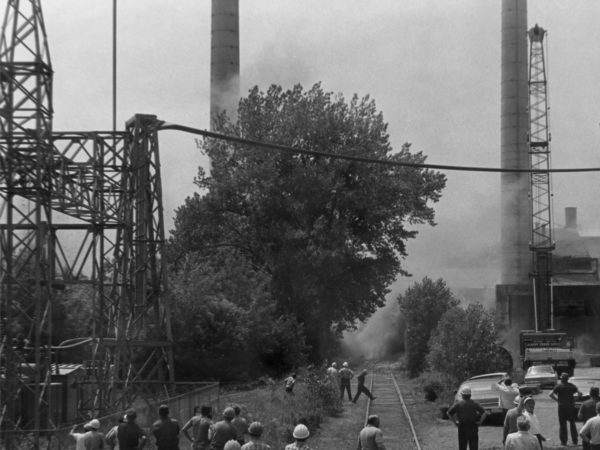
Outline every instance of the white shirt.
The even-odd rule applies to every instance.
[[[544,433],[542,433],[539,421],[537,417],[534,413],[529,413],[528,411],[524,410],[522,414],[523,416],[527,418],[530,424],[530,428],[529,433],[533,435],[537,435],[538,434],[542,435]]]
[[[519,394],[518,384],[514,383],[512,385],[508,386],[503,382],[498,383],[500,402],[500,407],[507,410],[514,407],[514,401],[515,397]]]
[[[539,442],[536,436],[533,435],[527,431],[519,431],[517,432],[508,434],[506,439],[505,446],[505,450],[539,450],[540,448]]]
[[[580,435],[587,435],[590,439],[591,444],[597,445],[600,444],[600,416],[595,416],[597,417],[590,418],[583,426],[580,431]]]

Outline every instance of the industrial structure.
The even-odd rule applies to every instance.
[[[234,122],[237,117],[237,109],[240,96],[239,80],[240,74],[239,29],[239,0],[212,0],[211,41],[210,114],[211,126],[219,114],[226,113]]]
[[[52,95],[53,73],[40,0],[7,0],[0,39],[0,402],[0,430],[3,443],[13,449],[21,439],[30,439],[29,447],[40,448],[40,437],[64,421],[61,399],[70,395],[67,390],[76,387],[76,417],[88,417],[127,407],[142,393],[147,398],[174,381],[169,305],[164,295],[166,285],[163,257],[164,229],[160,169],[156,121],[154,116],[136,115],[127,124],[124,132],[55,132],[52,127],[53,114]],[[64,342],[56,342],[53,311],[59,296],[77,295],[80,303],[90,309],[89,334]],[[87,354],[83,364],[68,371],[61,362],[64,353],[76,347]],[[67,384],[63,379],[72,371],[78,375]],[[85,290],[75,291],[74,286],[86,286]]]

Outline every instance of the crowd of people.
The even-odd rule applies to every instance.
[[[550,393],[550,397],[557,402],[558,408],[559,439],[562,445],[566,446],[570,435],[572,445],[577,446],[580,437],[584,450],[600,450],[600,399],[598,387],[590,387],[590,398],[581,404],[578,411],[575,406],[575,399],[582,396],[577,387],[568,381],[570,376],[566,373],[562,373],[559,380]],[[505,450],[543,450],[546,439],[540,423],[535,413],[535,401],[532,396],[521,395],[518,386],[508,377],[498,383],[500,395],[500,404],[505,412],[502,443]],[[455,402],[446,413],[458,429],[458,450],[477,450],[479,441],[478,429],[487,416],[486,410],[471,398],[471,388],[467,385],[462,388],[460,393],[461,399]],[[578,433],[575,422],[578,417],[584,424]]]
[[[97,418],[83,425],[83,432],[77,432],[78,426],[73,427],[70,434],[76,443],[76,450],[141,450],[152,441],[158,450],[183,450],[180,446],[180,438],[188,441],[190,450],[270,450],[271,447],[262,440],[264,428],[260,422],[256,421],[249,423],[241,414],[241,408],[236,405],[226,407],[222,412],[220,420],[213,421],[213,408],[208,405],[195,407],[191,418],[182,426],[170,414],[169,406],[163,404],[158,407],[158,419],[153,423],[151,433],[146,433],[137,422],[137,412],[133,409],[128,410],[105,435],[100,430],[100,423]],[[365,385],[367,370],[362,370],[357,377],[357,390],[353,398],[350,384],[355,375],[346,361],[338,371],[335,361],[328,367],[325,375],[329,381],[339,388],[341,400],[346,392],[350,401],[355,404],[362,393],[372,400],[376,399]],[[365,427],[361,430],[359,436],[360,448],[364,450],[384,450],[382,433],[379,427],[379,417],[370,416]],[[292,432],[293,442],[285,446],[285,450],[312,450],[307,443],[311,433],[305,423],[297,423]],[[294,373],[284,379],[284,391],[289,395],[293,395],[298,374]]]

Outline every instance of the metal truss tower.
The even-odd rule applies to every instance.
[[[552,195],[550,169],[550,140],[548,112],[547,79],[545,61],[544,42],[545,30],[537,25],[528,31],[530,43],[529,88],[529,149],[531,173],[530,178],[530,202],[532,222],[530,247],[533,257],[533,281],[536,330],[543,330],[553,327],[552,312],[552,252],[554,248],[552,221]]]
[[[137,115],[127,122],[125,132],[52,132],[52,70],[40,0],[7,0],[0,38],[0,430],[2,439],[9,449],[26,436],[34,448],[40,448],[40,438],[58,425],[57,408],[52,389],[59,354],[66,348],[79,346],[87,351],[85,378],[80,383],[84,395],[79,413],[96,415],[127,407],[140,395],[151,396],[157,385],[174,382],[170,312],[165,296],[166,280],[162,255],[164,231],[157,125],[155,116]],[[53,342],[53,309],[61,292],[76,285],[88,285],[91,309],[90,334],[61,343]]]

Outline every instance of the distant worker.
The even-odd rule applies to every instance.
[[[89,423],[87,423],[83,425],[84,432],[82,433],[78,433],[74,431],[77,429],[78,425],[74,425],[70,431],[68,435],[72,436],[76,443],[76,450],[85,450],[83,439],[85,433],[89,431]]]
[[[358,450],[386,450],[383,441],[383,435],[382,430],[379,428],[380,422],[378,415],[372,415],[368,417],[366,425],[359,433],[359,439]]]
[[[294,394],[293,390],[296,382],[297,375],[298,374],[294,373],[288,377],[284,380],[285,390],[288,394],[292,395]]]
[[[328,367],[326,372],[328,377],[332,382],[337,383],[339,382],[338,374],[339,375],[337,368],[337,364],[336,362],[332,362],[330,367]]]
[[[136,422],[137,415],[135,409],[129,409],[126,414],[126,421],[118,426],[117,433],[117,437],[119,445],[119,450],[141,450],[146,443],[147,438],[144,432]]]
[[[458,428],[458,444],[459,450],[465,450],[468,448],[471,450],[477,450],[479,441],[478,428],[483,422],[488,414],[480,404],[471,399],[471,390],[470,386],[464,386],[461,390],[461,395],[462,399],[454,403],[447,412],[448,415],[452,421]]]
[[[306,450],[312,450],[308,445],[306,441],[309,439],[310,433],[307,427],[303,424],[298,424],[294,429],[292,435],[295,441],[293,443],[286,445],[285,450],[295,450],[299,449]]]
[[[170,417],[169,407],[164,404],[159,406],[158,410],[159,418],[153,425],[153,434],[156,440],[156,444],[157,450],[179,450],[179,440],[180,426],[177,420]]]
[[[117,436],[117,432],[118,426],[126,421],[125,415],[119,415],[116,426],[115,425],[106,433],[105,440],[108,446],[109,450],[119,450],[119,448]]]
[[[241,450],[269,450],[272,448],[270,446],[262,442],[261,437],[264,430],[263,425],[259,422],[254,421],[250,424],[248,428],[249,442],[245,443],[241,448]]]
[[[237,436],[237,432],[231,423],[235,415],[234,409],[231,407],[226,407],[224,410],[222,415],[223,419],[214,424],[213,429],[210,450],[223,450],[226,443],[231,440],[236,440]]]
[[[539,450],[540,446],[537,437],[529,433],[530,425],[528,419],[520,415],[517,420],[517,427],[518,431],[511,433],[507,436],[504,448],[506,450]]]
[[[245,441],[245,436],[247,432],[248,428],[248,424],[245,418],[241,417],[241,409],[238,405],[234,405],[234,411],[235,415],[231,423],[235,429],[237,434],[236,439],[240,444],[240,445],[244,445]]]
[[[533,435],[538,439],[539,448],[543,449],[543,444],[546,440],[542,433],[542,430],[538,419],[534,411],[535,409],[535,401],[532,397],[528,396],[524,398],[522,415],[528,420],[530,427],[529,432]]]
[[[577,429],[575,423],[576,410],[575,405],[575,395],[581,396],[581,394],[576,386],[568,381],[569,375],[563,372],[560,377],[560,381],[556,385],[549,396],[558,403],[559,437],[563,446],[567,445],[568,436],[567,427],[567,421],[569,423],[572,441],[574,445],[577,445],[578,439]]]
[[[513,407],[513,402],[515,398],[519,395],[519,389],[518,384],[512,382],[511,378],[508,376],[498,382],[498,386],[500,395],[500,406],[505,414],[509,409]]]
[[[366,393],[364,394],[372,400],[376,399],[375,398],[371,393],[368,388],[366,388],[365,384],[365,380],[367,373],[367,369],[363,369],[357,378],[357,391],[355,396],[353,400],[352,399],[353,403],[356,403],[361,393]]]
[[[600,450],[600,402],[596,404],[596,409],[597,415],[585,422],[583,426],[580,431],[580,435],[584,444],[583,448],[593,450]]]
[[[348,363],[344,362],[339,372],[340,382],[341,398],[343,399],[345,390],[347,391],[349,400],[352,401],[351,388],[351,380],[354,375],[353,371],[348,367]]]
[[[204,405],[198,410],[196,406],[194,414],[182,428],[182,433],[192,444],[192,450],[209,450],[210,442],[209,432],[212,426],[212,421],[211,419],[212,409],[210,405]],[[191,427],[192,433],[191,437],[188,431]]]
[[[517,419],[521,416],[524,409],[523,403],[526,397],[517,396],[513,401],[514,407],[507,411],[504,419],[503,436],[502,443],[505,444],[508,434],[515,433],[518,431]],[[528,431],[530,425],[528,422]]]
[[[102,450],[104,447],[104,435],[99,431],[100,427],[100,423],[98,419],[92,419],[87,425],[88,430],[83,436],[81,440],[83,442],[83,446],[85,450]]]

